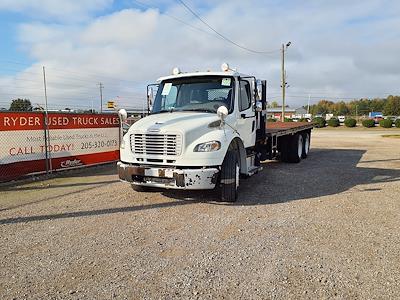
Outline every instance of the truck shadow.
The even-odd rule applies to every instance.
[[[322,149],[313,149],[308,158],[299,164],[288,164],[277,162],[269,162],[264,165],[264,170],[251,178],[241,181],[240,191],[238,201],[234,203],[217,202],[218,194],[214,191],[175,191],[155,190],[154,193],[159,193],[176,200],[160,203],[153,203],[142,205],[93,210],[69,212],[55,214],[17,217],[4,219],[0,219],[0,225],[22,223],[49,220],[105,215],[124,212],[135,212],[143,210],[183,206],[206,202],[215,205],[266,205],[338,194],[364,184],[400,181],[400,169],[367,168],[368,163],[359,162],[366,151],[362,150]],[[379,187],[357,187],[358,192],[380,191]]]
[[[360,162],[365,150],[328,149],[313,149],[308,158],[302,161],[298,164],[290,164],[272,161],[264,164],[264,169],[258,174],[247,179],[242,179],[239,194],[239,198],[237,202],[230,205],[254,205],[279,203],[337,194],[349,190],[358,185],[383,182],[400,181],[400,169],[390,169],[368,168],[368,163]],[[178,199],[186,199],[206,201],[214,201],[218,199],[216,192],[191,192],[165,191],[161,192],[166,196]],[[359,191],[371,191],[371,189],[364,189],[360,188]],[[228,203],[217,203],[226,205]]]

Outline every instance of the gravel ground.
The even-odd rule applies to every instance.
[[[239,201],[234,204],[217,203],[212,192],[191,193],[158,191],[143,193],[134,192],[129,185],[117,181],[114,167],[105,167],[70,173],[60,178],[0,188],[0,299],[233,299],[325,299],[329,298],[374,299],[392,299],[400,297],[400,140],[380,137],[388,131],[372,130],[330,130],[320,129],[313,132],[312,151],[307,159],[298,164],[268,163],[260,174],[242,181]],[[393,128],[392,133],[400,133]]]

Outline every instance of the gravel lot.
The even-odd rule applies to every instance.
[[[329,298],[374,299],[400,299],[400,139],[383,138],[380,134],[387,134],[386,130],[332,130],[320,129],[313,132],[312,151],[307,159],[298,164],[268,163],[260,174],[242,181],[239,201],[234,204],[217,203],[212,193],[184,193],[156,191],[149,193],[134,192],[129,185],[118,182],[114,167],[104,167],[66,174],[60,178],[0,188],[0,299],[164,299],[178,298],[191,299],[325,299]],[[394,129],[389,132],[400,134],[399,130]]]

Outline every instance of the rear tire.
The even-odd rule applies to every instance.
[[[287,151],[288,151],[288,162],[293,163],[299,163],[302,157],[303,151],[303,136],[300,134],[295,134],[290,138]]]
[[[301,158],[305,159],[306,158],[307,158],[310,148],[310,134],[307,132],[303,134],[303,149]]]
[[[285,136],[281,137],[279,142],[280,144],[280,160],[283,162],[289,162],[289,150],[291,138],[290,136]]]
[[[237,153],[234,151],[228,151],[224,159],[221,169],[220,183],[221,185],[221,201],[230,202],[234,202],[237,200],[238,194],[239,181],[240,169],[238,157]]]

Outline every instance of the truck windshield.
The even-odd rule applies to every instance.
[[[160,85],[152,109],[152,114],[156,113],[178,111],[194,111],[216,113],[218,108],[225,105],[230,113],[233,108],[233,93],[234,81],[233,77],[209,76],[200,77],[180,78],[163,81]]]

